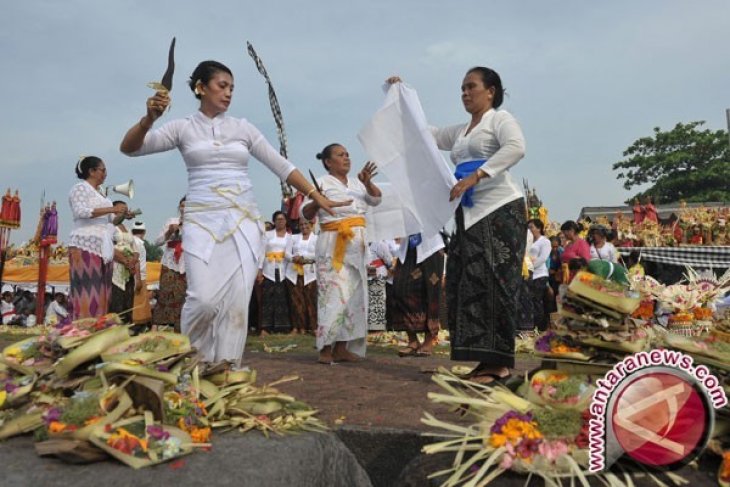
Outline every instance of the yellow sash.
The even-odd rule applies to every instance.
[[[293,262],[293,267],[299,276],[303,276],[304,274],[304,268],[302,264],[294,263]]]
[[[284,260],[285,254],[285,252],[281,251],[277,252],[266,252],[265,256],[268,261],[271,262],[275,262],[280,263]]]
[[[338,272],[342,267],[346,248],[350,240],[354,237],[354,233],[351,227],[362,227],[366,226],[366,221],[364,217],[351,217],[332,222],[322,223],[320,227],[322,231],[335,231],[338,233],[335,245],[333,259],[333,266]]]

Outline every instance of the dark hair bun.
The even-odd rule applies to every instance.
[[[315,157],[319,160],[323,160],[323,154],[321,153],[317,153]]]

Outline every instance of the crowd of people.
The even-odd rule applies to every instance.
[[[125,133],[119,150],[134,158],[177,148],[185,161],[189,186],[175,217],[168,220],[154,244],[164,247],[159,291],[153,310],[145,297],[145,227],[140,223],[127,227],[124,222],[135,217],[123,201],[112,201],[99,190],[106,178],[105,162],[93,155],[80,159],[74,171],[80,180],[68,194],[75,224],[69,239],[70,315],[73,319],[117,312],[130,322],[172,326],[188,336],[205,362],[230,361],[241,367],[247,333],[314,333],[321,363],[359,361],[365,355],[367,331],[387,329],[407,332],[408,346],[398,351],[401,356],[430,356],[441,327],[449,324],[452,359],[479,362],[468,377],[483,384],[507,379],[514,364],[515,334],[526,327],[546,328],[556,285],[591,258],[615,261],[618,255],[602,229],[591,230],[591,244],[578,236],[581,230],[574,221],[562,225],[561,240],[545,237],[543,220],[528,220],[524,197],[508,171],[525,156],[525,140],[516,118],[500,107],[505,96],[501,78],[492,68],[474,67],[466,73],[461,86],[462,103],[468,115],[466,123],[431,130],[436,146],[450,153],[457,181],[448,198],[460,201],[455,213],[455,230],[447,241],[440,235],[406,234],[393,241],[367,242],[365,213],[381,202],[383,195],[373,180],[378,166],[369,161],[353,176],[348,149],[338,142],[327,145],[317,156],[327,173],[311,182],[278,152],[248,120],[227,115],[235,84],[230,69],[217,61],[204,61],[193,71],[188,84],[200,106],[194,114],[153,127],[170,104],[169,92],[161,90],[146,100],[146,114]],[[251,156],[305,196],[298,233],[291,235],[285,214],[276,211],[267,230],[254,198],[248,167]],[[388,77],[387,84],[401,83],[400,77]]]

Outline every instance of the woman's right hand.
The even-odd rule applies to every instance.
[[[398,76],[396,75],[388,77],[385,82],[390,85],[402,82],[402,79]]]
[[[118,216],[127,214],[127,207],[126,205],[122,203],[118,203],[111,208],[111,213],[112,213]]]
[[[147,99],[147,112],[146,116],[152,123],[162,115],[169,105],[170,101],[169,94],[161,91],[158,91],[151,97]]]

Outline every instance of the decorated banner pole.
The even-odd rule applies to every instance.
[[[47,280],[49,260],[51,251],[51,246],[57,243],[58,220],[55,200],[52,205],[44,204],[42,199],[36,240],[39,248],[39,260],[38,287],[36,303],[36,317],[37,323],[43,323],[45,311],[45,291]]]
[[[280,148],[280,153],[283,157],[288,158],[287,141],[281,109],[275,92],[267,71],[250,42],[247,42],[248,53],[254,61],[258,70],[265,80],[267,85],[271,111],[275,121]],[[299,210],[304,200],[304,195],[298,192],[295,195],[292,188],[284,180],[280,181],[282,196],[282,210],[286,216],[290,227],[294,232],[298,231]]]
[[[20,207],[20,198],[17,188],[13,196],[9,187],[2,199],[2,204],[0,208],[0,282],[1,284],[4,270],[5,262],[7,258],[7,251],[9,244],[9,239],[11,230],[16,229],[20,227],[21,212]]]

